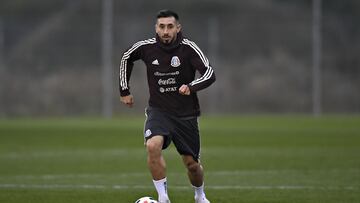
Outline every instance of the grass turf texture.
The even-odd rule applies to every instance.
[[[207,197],[214,203],[261,203],[265,202],[284,203],[294,202],[305,203],[360,202],[360,117],[352,116],[334,116],[317,118],[302,116],[221,116],[199,118],[202,138],[202,161],[205,168]],[[26,119],[0,120],[0,202],[13,203],[83,203],[131,203],[142,196],[156,196],[147,167],[142,133],[144,117],[130,117],[110,120],[94,119],[64,119],[34,120]],[[173,203],[193,203],[193,191],[189,185],[184,168],[173,144],[164,154],[168,170],[169,193]]]

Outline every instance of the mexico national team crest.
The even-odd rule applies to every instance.
[[[173,56],[171,60],[171,66],[173,67],[177,67],[181,65],[179,58],[177,56]]]

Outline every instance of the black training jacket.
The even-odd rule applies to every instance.
[[[121,59],[119,75],[119,88],[121,96],[125,96],[130,94],[129,81],[133,66],[133,62],[140,59],[145,63],[147,70],[147,76],[150,95],[149,102],[149,106],[159,108],[172,114],[179,117],[200,116],[200,110],[198,98],[196,92],[210,86],[215,80],[215,74],[207,58],[195,43],[187,39],[183,38],[181,32],[179,32],[176,41],[170,45],[166,45],[161,42],[158,37],[137,42],[131,47],[125,51]],[[179,94],[179,89],[183,84],[187,84],[190,88],[191,94],[187,96]],[[199,78],[194,78],[197,70],[200,74]]]

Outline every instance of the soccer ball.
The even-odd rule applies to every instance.
[[[155,200],[151,197],[143,197],[139,199],[134,203],[157,203],[159,202]]]

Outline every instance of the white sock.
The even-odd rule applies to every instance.
[[[167,188],[167,181],[166,176],[164,179],[158,180],[153,180],[154,185],[158,193],[159,200],[166,200],[168,199]]]
[[[205,197],[204,188],[204,183],[199,187],[193,186],[195,193],[195,198],[201,197],[199,198],[201,198]]]

